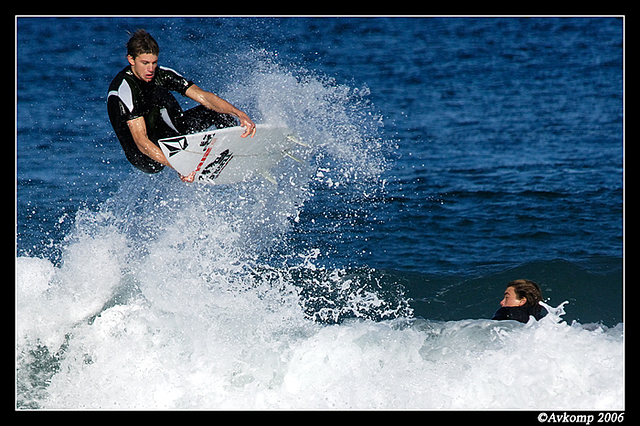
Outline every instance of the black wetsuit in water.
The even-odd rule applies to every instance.
[[[194,84],[172,69],[158,66],[151,82],[145,82],[137,78],[133,73],[129,65],[114,78],[109,87],[107,106],[109,118],[127,158],[134,166],[146,173],[157,173],[165,167],[141,152],[138,148],[126,122],[144,116],[149,139],[156,144],[159,139],[203,131],[214,125],[219,128],[237,125],[233,116],[212,111],[201,105],[184,111],[170,92],[175,91],[184,96],[188,88]]]
[[[540,305],[532,306],[525,306],[518,307],[502,307],[496,311],[492,319],[495,320],[513,320],[525,323],[529,322],[529,317],[532,316],[537,320],[539,320],[545,316],[542,311],[542,307]]]

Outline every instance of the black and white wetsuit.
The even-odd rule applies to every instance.
[[[109,87],[107,106],[109,118],[127,158],[135,167],[147,173],[157,173],[165,167],[141,152],[135,142],[126,122],[144,116],[148,139],[157,144],[158,139],[203,131],[215,124],[218,128],[234,126],[236,122],[233,116],[212,111],[201,105],[185,111],[169,91],[175,91],[184,96],[188,88],[194,84],[172,69],[158,66],[151,82],[145,82],[137,78],[133,73],[129,65],[116,75]]]

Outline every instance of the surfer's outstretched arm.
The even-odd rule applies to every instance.
[[[220,113],[230,114],[236,116],[239,120],[241,126],[246,128],[245,132],[241,135],[243,138],[249,136],[254,137],[256,130],[255,123],[249,118],[247,114],[233,106],[232,104],[212,93],[204,90],[193,84],[186,90],[185,95],[190,98],[201,104],[207,108]]]

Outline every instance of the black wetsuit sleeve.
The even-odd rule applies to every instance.
[[[158,67],[157,74],[155,81],[157,85],[164,87],[172,91],[175,91],[179,93],[184,96],[188,88],[194,84],[194,82],[187,79],[174,70],[170,68],[164,67]]]
[[[130,132],[128,128],[127,122],[136,118],[139,116],[133,113],[118,94],[119,93],[110,92],[107,101],[107,107],[109,118],[115,132],[120,140],[124,136],[130,136]]]
[[[143,116],[143,111],[136,107],[135,94],[138,90],[137,87],[132,87],[125,77],[121,77],[123,73],[122,71],[111,84],[108,95],[109,116],[113,123],[114,118],[120,119],[126,122]],[[113,103],[115,99],[118,103]]]

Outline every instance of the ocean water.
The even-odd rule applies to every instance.
[[[623,20],[615,18],[17,18],[16,231],[16,408],[183,409],[624,409],[623,226]],[[298,153],[304,164],[285,159],[274,172],[277,185],[258,179],[231,186],[184,185],[171,170],[150,177],[130,167],[108,122],[105,93],[113,76],[126,65],[124,43],[136,28],[147,28],[161,45],[160,61],[246,111],[256,122],[287,125],[311,146]],[[526,324],[491,321],[507,282],[521,277],[539,282],[550,314]]]

